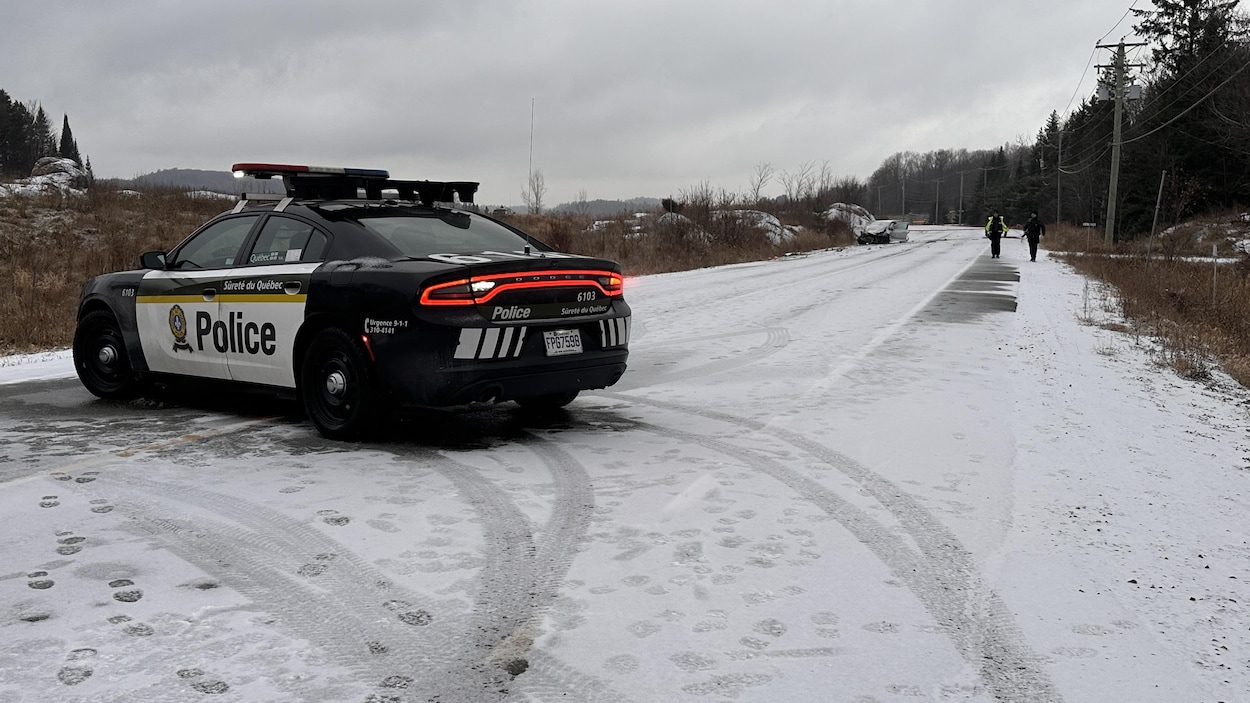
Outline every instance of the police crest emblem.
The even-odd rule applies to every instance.
[[[174,338],[173,351],[176,352],[183,350],[193,353],[193,349],[186,340],[187,330],[187,320],[184,312],[180,306],[176,305],[171,308],[168,321],[170,330]]]

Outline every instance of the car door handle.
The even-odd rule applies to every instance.
[[[207,302],[211,302],[215,299],[216,295],[216,290],[212,288],[207,288],[202,290],[203,299]]]
[[[283,288],[286,294],[290,295],[294,295],[298,294],[302,286],[299,281],[289,281],[284,283]]]

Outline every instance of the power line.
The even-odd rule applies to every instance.
[[[1089,159],[1087,164],[1074,170],[1070,170],[1066,168],[1060,168],[1061,172],[1068,175],[1077,175],[1099,164],[1101,159],[1111,148],[1109,141],[1103,147],[1101,151],[1096,155]]]
[[[1153,94],[1145,101],[1139,105],[1139,113],[1138,122],[1149,121],[1185,99],[1197,85],[1198,80],[1189,80],[1201,66],[1218,53],[1222,53],[1224,59],[1217,65],[1213,67],[1203,77],[1209,77],[1215,75],[1236,57],[1222,50],[1228,45],[1228,38],[1219,46],[1200,58],[1183,74],[1171,80],[1171,86],[1182,86],[1180,90]],[[1151,116],[1145,114],[1146,108],[1156,108]],[[1165,97],[1170,99],[1166,104],[1159,104]]]
[[[1095,44],[1100,44],[1108,36],[1113,33],[1134,9],[1139,0],[1135,0],[1125,12],[1117,23],[1105,34]]]
[[[1250,69],[1250,61],[1247,61],[1218,85],[1189,106],[1166,122],[1151,130],[1134,138],[1121,141],[1121,144],[1131,143],[1143,139],[1156,133],[1175,122],[1190,111],[1217,92],[1249,67]]]
[[[1086,76],[1097,52],[1097,46],[1091,50],[1090,56],[1069,102],[1065,108],[1064,115],[1070,115],[1072,104],[1079,93]],[[1100,44],[1118,28],[1135,8],[1136,5],[1139,0],[1135,0],[1129,7],[1122,16],[1095,44]]]

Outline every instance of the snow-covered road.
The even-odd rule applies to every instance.
[[[0,368],[0,701],[521,701],[1183,701],[1250,701],[1250,522],[1246,392],[1185,381],[1156,365],[1149,342],[1097,326],[1115,318],[1106,296],[1055,261],[1030,262],[1017,239],[994,261],[976,229],[913,227],[911,241],[631,280],[626,294],[636,312],[629,370],[617,387],[583,396],[563,415],[541,424],[504,407],[408,418],[386,442],[358,446],[326,442],[285,406],[235,398],[213,405],[96,402],[78,385],[63,354]]]

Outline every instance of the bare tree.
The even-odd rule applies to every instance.
[[[590,205],[587,199],[587,192],[585,188],[583,188],[578,191],[573,209],[576,214],[582,217],[586,217],[589,215]]]
[[[813,189],[812,197],[818,201],[833,188],[834,176],[827,160],[821,162]]]
[[[791,204],[799,202],[812,196],[816,185],[818,174],[816,165],[811,161],[801,163],[794,172],[783,171],[779,177],[787,199]]]
[[[525,187],[521,193],[522,201],[529,210],[531,214],[540,214],[543,210],[546,191],[545,183],[543,173],[541,169],[537,169],[530,173]]]
[[[773,166],[767,162],[760,162],[755,165],[750,178],[746,198],[751,205],[758,206],[763,196],[763,190],[768,183],[775,177],[776,172]]]

